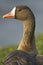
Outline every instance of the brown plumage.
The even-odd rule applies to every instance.
[[[40,63],[41,61],[40,61],[42,58],[41,59],[39,55],[37,55],[37,49],[36,49],[36,45],[35,45],[35,34],[34,34],[34,31],[35,31],[35,17],[32,11],[31,11],[31,9],[26,6],[18,6],[12,9],[12,11],[10,12],[9,13],[3,16],[3,18],[15,18],[15,19],[18,19],[21,20],[23,22],[23,26],[24,26],[24,32],[23,32],[23,37],[17,49],[17,52],[15,50],[14,53],[12,52],[6,57],[6,59],[5,59],[6,61],[4,62],[5,63],[5,65],[9,65],[10,62],[10,65],[38,65],[36,64],[38,62],[39,65],[40,65]],[[32,63],[32,60],[30,64],[28,64],[28,62],[30,62],[29,59],[30,59],[30,57],[31,57],[31,59],[33,59],[33,61],[35,61],[36,63],[34,64],[34,62],[33,62],[33,64],[31,64]],[[26,61],[22,63],[21,58],[23,61]],[[14,61],[15,64],[12,63]],[[15,55],[16,55],[16,58],[15,58]],[[15,60],[16,60],[16,63],[15,63]],[[20,58],[18,59],[18,57]],[[27,59],[25,59],[26,57]],[[29,61],[27,62],[27,60]],[[12,58],[11,55],[12,55]],[[32,55],[32,56],[29,56]],[[9,63],[6,63],[9,62]],[[18,54],[18,53],[20,53]],[[31,53],[29,54],[29,53]],[[24,54],[26,54],[24,55]],[[34,55],[34,57],[33,56]],[[17,63],[17,62],[19,62]],[[15,53],[16,53],[16,54]],[[13,55],[12,54],[13,54]],[[16,54],[17,54],[17,55]],[[23,56],[22,55],[23,55]],[[27,57],[28,57],[28,58]],[[39,58],[39,59],[38,58]],[[7,60],[8,59],[8,60]],[[9,61],[10,60],[10,61]],[[19,61],[20,60],[20,61]],[[37,60],[37,61],[36,61]],[[26,63],[27,63],[27,64]],[[42,65],[42,64],[41,65]]]

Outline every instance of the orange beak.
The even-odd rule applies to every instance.
[[[10,12],[4,15],[3,14],[3,18],[15,18],[15,14],[16,8],[15,6]]]
[[[3,18],[14,18],[13,14],[10,12],[4,15],[3,14]]]

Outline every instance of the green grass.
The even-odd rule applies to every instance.
[[[41,53],[43,56],[43,34],[38,34],[36,37],[36,43],[37,49],[40,55]]]
[[[16,49],[17,47],[17,45],[9,45],[8,47],[4,48],[0,48],[0,62],[3,62],[4,61],[4,57],[10,52]],[[40,35],[39,33],[36,37],[36,43],[37,49],[40,55],[41,53],[43,56],[43,34]],[[1,63],[0,65],[2,65]]]
[[[4,61],[4,59],[6,55],[10,52],[14,50],[16,50],[17,46],[18,45],[9,45],[8,47],[4,48],[0,48],[0,62],[5,62]],[[0,63],[0,64],[1,65],[3,64]]]

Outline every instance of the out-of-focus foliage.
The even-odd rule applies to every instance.
[[[4,61],[4,57],[10,52],[16,49],[17,47],[17,45],[14,45],[10,46],[12,45],[9,46],[4,48],[0,48],[0,62],[5,62]],[[3,64],[0,63],[0,64],[1,65]]]
[[[43,56],[43,34],[38,34],[36,37],[36,44],[39,54],[42,54]]]

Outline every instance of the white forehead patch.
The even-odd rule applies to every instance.
[[[14,7],[11,11],[12,15],[15,16],[16,7]]]

